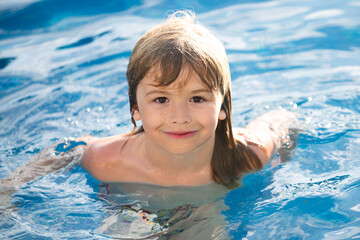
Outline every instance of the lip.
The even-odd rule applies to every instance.
[[[198,131],[173,131],[171,132],[164,132],[168,135],[175,138],[187,138],[192,136]]]

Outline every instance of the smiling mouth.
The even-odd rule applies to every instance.
[[[174,132],[164,132],[168,135],[175,138],[185,138],[193,136],[197,131],[176,131]]]

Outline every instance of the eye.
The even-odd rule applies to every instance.
[[[163,104],[169,101],[168,100],[166,97],[160,97],[158,98],[157,98],[154,100],[156,103]]]
[[[205,101],[206,100],[202,97],[198,96],[193,96],[195,97],[192,97],[191,101],[196,103],[200,103]]]

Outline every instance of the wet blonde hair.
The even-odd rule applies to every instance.
[[[128,79],[130,108],[132,115],[137,108],[136,91],[138,85],[153,66],[160,66],[161,72],[158,81],[158,86],[168,86],[176,80],[185,64],[197,73],[202,81],[210,90],[214,91],[219,90],[223,98],[223,102],[221,108],[226,114],[226,120],[219,120],[215,135],[215,145],[211,163],[213,178],[215,182],[230,186],[236,185],[237,180],[242,173],[261,168],[261,163],[257,156],[247,146],[234,140],[231,123],[231,93],[230,89],[231,79],[229,66],[224,47],[217,37],[206,28],[196,22],[194,13],[187,11],[180,11],[173,14],[163,23],[153,28],[144,34],[136,44],[131,54],[126,75]],[[144,131],[142,125],[135,134]],[[132,116],[132,120],[135,131],[136,123]]]

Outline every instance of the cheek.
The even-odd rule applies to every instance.
[[[202,122],[204,126],[205,125],[212,128],[216,128],[218,122],[218,118],[219,110],[215,107],[210,107],[212,108],[207,108],[200,111],[198,110],[196,113],[200,122]]]
[[[144,127],[144,128],[149,127],[155,127],[160,124],[163,120],[166,113],[160,111],[154,111],[154,109],[149,108],[145,108],[141,110],[142,123]]]

